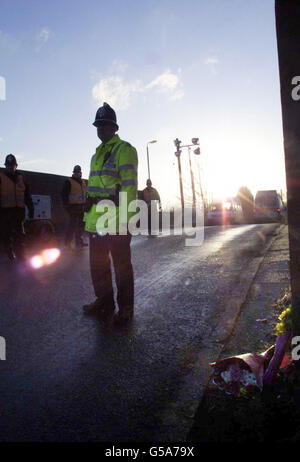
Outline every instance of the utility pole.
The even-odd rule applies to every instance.
[[[180,188],[181,195],[182,211],[184,216],[184,201],[182,181],[181,164],[180,160],[181,152],[181,148],[188,148],[189,161],[190,173],[191,177],[192,197],[192,209],[193,223],[196,211],[196,198],[195,187],[194,176],[191,159],[190,152],[191,147],[199,146],[194,150],[194,154],[200,155],[199,138],[192,138],[192,144],[182,146],[178,138],[174,141],[175,147],[176,145],[177,150],[175,153],[176,157],[177,155],[178,163],[179,174]],[[201,189],[201,183],[200,186]]]
[[[199,180],[199,184],[201,199],[204,206],[204,197],[202,185],[201,178],[201,174],[200,167],[199,163],[197,163],[198,175]]]
[[[290,258],[290,273],[292,297],[292,307],[291,311],[292,323],[292,329],[277,337],[273,356],[264,375],[264,385],[272,385],[276,379],[284,353],[290,342],[292,336],[300,336],[300,154],[300,84],[300,70],[299,66],[300,58],[300,2],[289,0],[275,0],[276,27],[280,80],[282,114],[286,173],[288,218]],[[300,366],[298,361],[296,361],[298,371]]]
[[[275,0],[276,24],[280,79],[284,143],[286,173],[288,218],[289,231],[290,265],[292,300],[292,330],[294,336],[300,336],[300,65],[300,4],[298,1],[280,0]]]
[[[182,222],[184,219],[184,198],[182,181],[182,177],[181,162],[180,158],[181,154],[180,146],[181,144],[181,142],[177,137],[174,141],[175,147],[176,145],[177,150],[175,153],[176,156],[178,161],[179,178],[180,188],[181,199],[182,215]]]
[[[191,179],[192,193],[192,204],[193,212],[196,208],[196,199],[195,188],[194,177],[191,160],[190,147],[189,145],[188,147],[189,163]]]

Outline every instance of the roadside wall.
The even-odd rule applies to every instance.
[[[31,194],[47,195],[51,196],[51,214],[54,225],[57,232],[62,232],[65,228],[68,218],[66,213],[63,207],[61,196],[61,192],[64,182],[70,177],[65,176],[43,173],[19,170],[24,177],[25,181],[29,184],[30,188]],[[3,168],[0,168],[0,172],[4,170]]]
[[[68,220],[68,216],[64,210],[61,195],[64,182],[70,177],[65,176],[21,170],[17,169],[24,177],[25,181],[29,184],[30,188],[31,194],[46,195],[51,196],[51,212],[52,220],[54,224],[56,232],[60,233],[65,230]],[[137,196],[141,197],[141,191],[139,191]],[[4,168],[0,168],[0,172],[4,170]]]

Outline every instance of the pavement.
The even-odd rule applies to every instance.
[[[246,353],[255,352],[261,353],[276,342],[275,327],[280,313],[278,302],[286,294],[290,293],[289,253],[288,230],[287,225],[282,225],[276,232],[262,254],[257,261],[257,268],[243,302],[242,302],[231,333],[224,343],[219,355],[215,360]],[[227,429],[229,423],[227,419],[215,422],[212,427],[206,412],[210,411],[206,408],[214,401],[213,394],[216,388],[212,383],[211,378],[207,379],[205,390],[194,417],[194,421],[186,441],[208,442],[217,441],[222,442]],[[224,403],[227,398],[224,392],[220,392],[224,394]],[[220,406],[219,398],[215,405]],[[256,425],[260,424],[259,420]],[[206,428],[211,425],[210,429]]]
[[[272,240],[262,259],[256,275],[249,289],[246,300],[241,307],[241,311],[235,327],[231,337],[221,353],[221,357],[225,357],[232,354],[240,354],[252,351],[263,351],[271,345],[275,343],[276,337],[274,330],[278,320],[278,316],[277,303],[290,289],[289,254],[288,227],[285,225],[280,228]]]
[[[270,224],[205,228],[205,241],[200,247],[186,247],[183,236],[162,236],[155,239],[139,238],[133,239],[132,248],[136,293],[136,314],[132,326],[124,331],[106,332],[96,320],[82,316],[81,306],[93,297],[88,266],[88,250],[72,255],[64,254],[55,266],[29,273],[22,273],[6,266],[5,278],[0,279],[1,326],[0,333],[7,340],[7,360],[0,362],[0,413],[1,441],[163,441],[184,442],[195,424],[198,408],[209,381],[211,370],[209,364],[227,351],[234,330],[239,333],[260,329],[270,332],[271,318],[267,299],[265,311],[259,308],[254,319],[270,317],[268,324],[243,317],[252,295],[262,303],[264,293],[270,289],[270,297],[275,300],[275,286],[281,290],[287,283],[286,227]],[[266,262],[266,271],[273,268],[267,276],[261,273]]]

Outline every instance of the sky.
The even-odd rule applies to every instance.
[[[92,125],[97,108],[105,101],[115,109],[119,126],[119,136],[137,148],[139,162],[139,189],[143,189],[148,178],[146,147],[149,141],[158,140],[149,146],[150,170],[153,185],[161,194],[163,206],[168,207],[176,204],[180,197],[177,156],[174,141],[178,137],[184,145],[190,144],[193,137],[199,138],[201,153],[198,157],[191,149],[191,159],[198,194],[200,176],[203,189],[212,198],[234,196],[240,186],[247,185],[254,195],[258,189],[286,189],[274,5],[274,0],[134,0],[51,0],[0,0],[0,165],[4,163],[7,153],[16,155],[20,169],[71,176],[74,165],[81,164],[84,178],[88,178],[90,159],[100,142]],[[181,158],[185,200],[191,200],[191,182],[187,148],[182,148]]]

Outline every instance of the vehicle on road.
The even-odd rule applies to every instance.
[[[224,201],[217,201],[213,202],[207,214],[207,218],[206,223],[209,225],[220,225],[239,224],[243,224],[244,220],[241,204],[238,198],[234,197],[235,198],[228,198]]]
[[[276,190],[262,190],[257,192],[255,198],[255,203],[254,218],[256,223],[277,222],[283,222],[285,218],[286,212],[286,208],[284,205],[280,195],[278,194]]]

